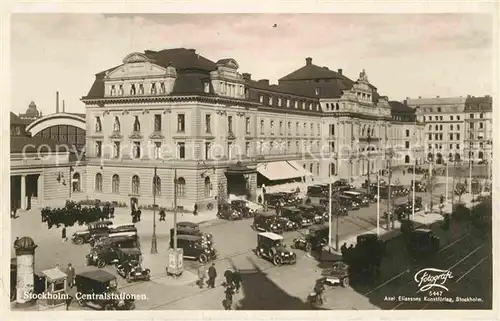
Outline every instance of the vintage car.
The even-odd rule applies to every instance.
[[[278,204],[280,206],[284,206],[289,202],[288,195],[289,194],[282,192],[277,192],[275,193],[266,193],[264,196],[264,201],[267,202],[267,206],[271,208],[275,208]]]
[[[208,240],[212,240],[213,235],[209,233],[205,233],[200,230],[200,228],[199,224],[191,222],[184,221],[182,222],[178,222],[177,225],[177,234],[190,235],[202,236],[206,238]],[[173,229],[171,229],[171,234],[174,234],[172,233]]]
[[[338,196],[337,199],[338,203],[344,206],[349,210],[358,210],[360,209],[360,205],[349,197],[342,195]]]
[[[90,238],[88,242],[93,247],[95,243],[104,238],[119,237],[125,237],[138,238],[137,229],[134,224],[124,224],[120,225],[110,225],[107,230],[100,233],[93,234]]]
[[[222,219],[233,220],[239,220],[243,218],[243,213],[235,207],[230,204],[224,203],[218,205],[218,210],[216,216],[217,217]]]
[[[201,263],[205,263],[211,260],[215,260],[218,255],[216,250],[212,246],[208,245],[204,242],[200,236],[192,235],[177,235],[177,248],[183,248],[183,257],[185,258],[198,260]],[[170,242],[170,247],[174,249],[174,239],[171,233]]]
[[[86,256],[87,262],[86,260],[87,265],[97,266],[98,268],[102,268],[109,264],[114,264],[118,262],[116,251],[117,247],[113,244],[108,244],[92,248],[91,248],[89,252]]]
[[[309,197],[321,197],[328,196],[328,191],[329,187],[327,185],[326,188],[323,185],[317,184],[316,185],[308,186],[306,195]]]
[[[357,234],[356,241],[357,246],[364,246],[369,249],[367,252],[370,252],[370,250],[378,251],[379,249],[381,254],[385,254],[386,252],[386,244],[384,241],[380,240],[377,234],[375,233],[366,233],[358,235]]]
[[[276,219],[277,223],[284,228],[284,231],[294,231],[298,229],[299,227],[297,223],[290,220],[286,217],[281,216],[277,216]]]
[[[292,248],[303,250],[309,252],[313,250],[318,250],[322,248],[328,243],[329,233],[329,229],[328,225],[323,224],[319,225],[314,225],[310,226],[305,235],[299,238],[295,238],[292,242]]]
[[[240,213],[243,218],[248,218],[253,216],[253,214],[255,211],[254,209],[249,207],[248,205],[248,201],[244,200],[232,200],[230,204],[234,209]]]
[[[324,219],[323,215],[324,211],[319,210],[318,207],[310,205],[301,204],[296,206],[297,209],[301,211],[302,215],[305,219],[309,219],[312,220],[313,224],[320,224],[324,223]]]
[[[364,195],[364,193],[359,192],[352,190],[348,190],[350,191],[343,191],[341,195],[347,197],[351,199],[353,203],[356,203],[363,207],[367,207],[371,204],[369,198]]]
[[[103,235],[94,237],[90,240],[90,245],[93,247],[112,244],[116,247],[127,248],[136,248],[134,247],[140,248],[139,236],[136,234],[129,235],[111,234]]]
[[[409,236],[407,245],[407,249],[412,256],[416,258],[419,257],[423,257],[435,254],[439,251],[439,246],[440,240],[432,231],[428,229],[415,229]]]
[[[284,227],[281,222],[278,221],[276,213],[273,211],[260,211],[255,213],[254,219],[253,221],[252,228],[257,231],[265,231],[280,234],[284,232]]]
[[[75,277],[75,284],[77,291],[80,295],[76,299],[78,304],[83,307],[88,307],[101,310],[132,310],[136,307],[133,299],[123,299],[120,297],[120,293],[117,289],[117,281],[115,276],[103,270],[94,270],[92,271],[78,273]]]
[[[286,206],[281,209],[281,216],[284,217],[297,224],[299,228],[310,226],[314,224],[314,219],[309,216],[304,215],[302,211],[295,207],[290,206]]]
[[[332,286],[338,284],[339,284],[343,287],[349,286],[349,266],[342,261],[337,261],[329,268],[327,268],[322,271],[321,274],[325,283]]]
[[[126,279],[129,283],[133,281],[140,280],[150,281],[150,269],[142,268],[141,264],[142,260],[142,254],[139,248],[123,248],[121,249],[116,249],[117,258],[116,269],[118,274]]]
[[[333,187],[350,186],[349,182],[345,179],[340,179],[336,181],[332,184]]]
[[[295,253],[287,249],[282,236],[271,232],[263,232],[257,234],[257,242],[256,255],[260,258],[265,258],[271,261],[273,264],[277,266],[285,264],[295,264],[297,259]]]
[[[74,244],[79,244],[89,243],[94,235],[106,235],[109,231],[109,227],[114,223],[106,220],[104,221],[100,221],[94,222],[87,224],[87,228],[81,231],[77,231],[72,235],[71,239]]]

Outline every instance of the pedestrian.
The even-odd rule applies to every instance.
[[[225,283],[227,287],[232,285],[233,281],[233,273],[229,267],[225,272],[224,275],[226,281],[225,282]]]
[[[198,280],[197,282],[200,289],[203,288],[204,284],[204,280],[206,276],[206,269],[204,265],[203,264],[199,267],[198,272]]]
[[[11,218],[16,219],[18,218],[17,213],[17,208],[14,206],[12,206],[11,213]]]
[[[69,310],[69,306],[70,306],[73,299],[73,296],[72,296],[68,294],[68,295],[65,301],[66,306],[66,310]]]
[[[142,212],[143,211],[139,210],[137,212],[137,221],[140,222],[141,220],[141,216]]]
[[[66,231],[66,227],[64,226],[62,230],[62,238],[63,242],[66,242],[68,240]]]
[[[214,288],[215,286],[215,280],[217,276],[217,272],[215,267],[215,263],[212,263],[212,264],[208,270],[208,277],[209,275],[208,283],[208,287],[210,288]]]
[[[160,221],[165,221],[166,214],[164,209],[162,209],[159,214],[160,216],[159,222]]]
[[[233,300],[234,289],[232,285],[230,285],[226,288],[225,293],[225,298],[223,302],[223,303],[225,310],[231,310],[232,306]]]
[[[233,283],[235,288],[235,292],[238,293],[242,282],[242,278],[240,273],[239,270],[236,269],[233,273]]]
[[[69,263],[67,268],[66,270],[68,286],[72,288],[74,285],[75,274],[75,270],[71,263]]]
[[[343,243],[343,245],[341,247],[341,253],[344,257],[346,250],[347,252],[347,243]]]
[[[198,213],[198,206],[199,205],[195,204],[194,205],[193,215],[197,215]]]

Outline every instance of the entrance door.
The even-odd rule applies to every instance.
[[[11,176],[10,197],[11,195],[11,207],[14,208],[19,209],[21,205],[21,180],[20,176]]]

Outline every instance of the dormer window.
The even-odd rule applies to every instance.
[[[315,95],[318,95],[316,96],[320,95],[320,88],[315,88]]]
[[[263,103],[264,99],[264,97],[265,96],[261,95],[259,97],[259,102],[262,103]]]
[[[122,83],[121,85],[120,83],[118,93],[120,96],[123,96],[124,92]]]
[[[136,132],[140,132],[140,127],[139,116],[135,116],[134,124],[133,127],[133,131]]]
[[[269,99],[268,103],[271,107],[273,103],[273,99],[271,95],[269,98]]]
[[[298,108],[298,101],[295,101],[294,104],[295,106],[293,107]]]
[[[282,99],[280,98],[278,98],[278,106],[281,107],[282,105]]]
[[[144,94],[144,88],[143,84],[139,84],[139,94],[142,95]]]
[[[156,84],[154,81],[151,85],[151,87],[150,91],[151,95],[155,95],[157,93]]]
[[[116,94],[116,90],[115,85],[111,85],[110,95],[113,96],[117,95]]]
[[[131,87],[130,91],[130,95],[136,95],[136,89],[135,84],[132,84]]]
[[[210,89],[210,85],[208,81],[205,81],[204,84],[204,91],[205,93],[209,93]]]
[[[286,101],[286,107],[290,107],[290,101],[288,98]]]
[[[163,94],[166,92],[165,85],[163,82],[161,83],[160,84],[160,93]]]
[[[101,120],[99,116],[96,116],[95,119],[96,123],[95,124],[95,130],[96,132],[100,132],[102,131],[102,127]]]

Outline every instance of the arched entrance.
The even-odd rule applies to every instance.
[[[438,164],[442,164],[443,160],[442,158],[442,154],[441,153],[437,153],[437,157],[436,162]]]
[[[410,157],[411,156],[407,155],[405,157],[405,164],[409,164],[410,162]]]
[[[479,151],[478,156],[479,159],[482,160],[483,160],[484,156],[484,153],[481,151]]]
[[[461,160],[460,155],[461,154],[457,153],[455,155],[455,162],[459,162]]]
[[[434,155],[432,153],[428,153],[427,158],[428,161],[432,162],[434,159]]]

